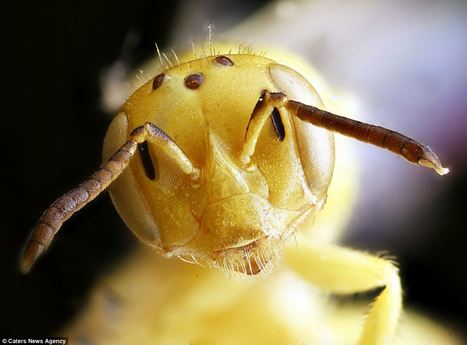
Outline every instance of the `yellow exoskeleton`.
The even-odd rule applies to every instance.
[[[441,175],[448,172],[429,148],[401,134],[384,128],[363,123],[326,112],[320,97],[310,83],[296,71],[265,57],[252,54],[227,54],[200,58],[168,68],[138,89],[123,106],[110,125],[105,138],[103,153],[104,164],[90,178],[54,202],[42,215],[32,233],[24,250],[20,265],[23,272],[27,271],[48,246],[64,221],[108,187],[115,206],[125,222],[138,238],[162,254],[253,275],[269,267],[279,255],[282,244],[324,204],[333,173],[334,157],[333,131],[388,149],[414,163],[432,168]],[[306,246],[308,263],[292,255],[285,256],[288,264],[316,285],[335,293],[352,293],[385,286],[372,307],[361,337],[361,344],[390,344],[393,340],[401,306],[401,288],[397,270],[391,261],[335,246]]]

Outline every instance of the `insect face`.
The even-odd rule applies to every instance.
[[[106,136],[104,148],[104,160],[108,159],[127,139],[133,129],[149,121],[165,131],[182,150],[201,174],[195,182],[179,168],[174,160],[156,145],[149,144],[143,156],[132,161],[129,167],[111,187],[111,196],[119,212],[127,224],[140,239],[164,253],[248,273],[256,273],[263,269],[275,254],[281,242],[290,236],[293,230],[323,202],[332,172],[333,156],[333,143],[331,134],[303,122],[297,131],[298,119],[292,119],[286,110],[274,110],[275,116],[265,124],[259,135],[255,153],[247,165],[242,164],[241,156],[252,111],[264,107],[259,99],[263,90],[279,91],[289,87],[288,83],[303,84],[301,99],[319,105],[319,97],[310,85],[271,60],[253,55],[229,55],[196,60],[175,67],[165,71],[143,86],[129,99],[111,125]],[[155,169],[154,176],[148,173],[148,165]]]

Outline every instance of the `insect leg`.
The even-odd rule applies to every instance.
[[[150,123],[146,124],[133,130],[128,141],[117,150],[98,170],[82,183],[56,200],[44,212],[33,229],[25,246],[20,259],[20,270],[24,273],[28,272],[34,263],[43,252],[48,248],[54,237],[64,222],[69,219],[72,215],[94,199],[103,191],[125,170],[136,151],[138,145],[146,141],[156,144],[175,160],[183,171],[195,180],[199,175],[199,170],[193,167],[192,163],[179,147],[169,136],[156,126]]]
[[[384,289],[375,300],[366,319],[359,344],[364,345],[381,344],[386,345],[393,344],[396,333],[397,326],[402,307],[402,293],[398,270],[391,261],[364,253],[336,246],[311,244],[301,240],[299,253],[295,247],[287,248],[284,253],[284,259],[289,266],[300,275],[314,285],[329,292],[339,294],[351,294],[366,291],[380,287],[384,287]]]
[[[371,144],[387,149],[403,157],[410,162],[426,167],[433,168],[438,174],[443,175],[449,172],[449,169],[443,167],[437,155],[428,147],[404,135],[386,128],[365,123],[347,118],[292,100],[284,101],[284,106],[289,112],[303,120],[312,124],[356,139]]]

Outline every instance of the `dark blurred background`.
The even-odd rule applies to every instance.
[[[9,99],[7,103],[14,108],[5,114],[3,174],[2,239],[0,243],[0,270],[2,278],[0,297],[0,335],[54,335],[85,305],[87,297],[97,279],[117,266],[138,244],[114,209],[107,194],[103,195],[66,223],[50,250],[27,276],[20,276],[17,267],[18,256],[30,229],[43,211],[55,198],[83,180],[99,165],[103,138],[111,117],[102,107],[102,80],[111,67],[120,62],[129,72],[155,54],[154,43],[168,47],[193,29],[193,40],[204,32],[207,24],[213,22],[219,32],[225,32],[271,2],[265,1],[176,1],[162,2],[134,0],[130,2],[108,1],[79,1],[32,2],[21,5],[13,36],[20,49],[9,49],[16,63],[6,68],[14,73],[20,85],[13,90],[18,100]],[[411,167],[399,167],[397,158],[385,158],[377,150],[359,151],[357,157],[362,160],[359,201],[344,242],[355,247],[370,250],[387,250],[398,258],[405,291],[406,305],[424,311],[433,318],[455,325],[460,329],[467,323],[467,185],[467,125],[467,77],[465,60],[457,65],[445,59],[440,59],[438,78],[457,76],[457,82],[448,84],[439,98],[429,97],[430,107],[411,107],[411,99],[396,81],[384,86],[369,83],[366,79],[351,77],[360,74],[363,62],[354,58],[365,54],[360,50],[333,49],[333,35],[320,33],[313,43],[312,60],[331,82],[360,96],[368,88],[384,94],[381,98],[361,99],[371,105],[365,111],[378,104],[389,104],[378,109],[381,116],[391,112],[391,100],[399,99],[399,106],[393,111],[402,117],[401,111],[424,112],[424,116],[413,120],[377,119],[380,123],[402,130],[409,128],[429,128],[414,133],[436,149],[452,173],[441,179]],[[463,54],[467,58],[465,42],[450,34],[448,17],[442,10],[444,27],[428,7],[440,3],[411,1],[414,12],[428,15],[427,22],[443,29],[438,31],[433,43],[452,39],[454,53],[444,47],[427,51],[441,54]],[[332,1],[319,9],[330,16],[322,22],[327,31],[335,13],[344,22],[365,14],[366,1],[356,1],[362,12],[342,11],[342,1]],[[430,79],[431,66],[427,65],[428,74],[410,73],[411,67],[404,70],[405,80],[419,79],[434,90],[439,86]],[[453,9],[453,22],[467,17],[466,5],[462,2],[448,1],[446,6]],[[296,42],[298,34],[278,30],[273,32],[277,46],[286,45],[289,38]],[[449,126],[434,128],[430,127],[431,118],[444,118]],[[373,52],[371,69],[380,62],[384,70],[383,57]],[[459,25],[452,29],[462,37],[467,37],[466,25]],[[378,20],[373,18],[367,32],[377,31]],[[397,37],[384,44],[397,46],[401,39]],[[343,72],[339,61],[352,61]],[[456,72],[442,74],[445,67]],[[387,36],[391,36],[391,28],[386,24]],[[258,35],[264,27],[251,34]],[[376,81],[383,78],[375,73]]]

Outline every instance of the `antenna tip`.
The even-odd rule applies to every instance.
[[[419,165],[434,169],[439,175],[444,175],[448,173],[449,173],[450,170],[448,168],[444,168],[439,161],[440,160],[434,160],[420,159],[418,162]]]
[[[35,241],[29,241],[26,245],[21,255],[19,265],[20,273],[25,274],[29,272],[35,262],[43,252],[45,248],[43,245]]]
[[[23,274],[27,274],[30,270],[32,265],[26,260],[23,258],[21,258],[19,266],[20,272]]]

